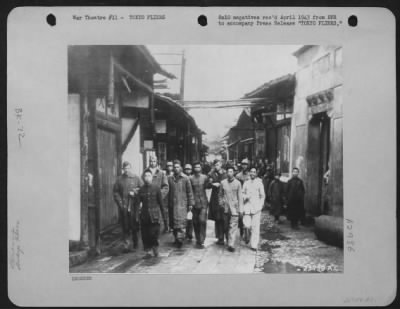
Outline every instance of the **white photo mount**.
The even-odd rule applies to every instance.
[[[391,304],[396,294],[396,104],[395,16],[384,8],[239,7],[19,7],[11,11],[8,18],[7,57],[8,90],[7,95],[8,165],[8,291],[11,301],[20,306],[271,306],[295,305],[378,306]],[[333,118],[342,113],[343,143],[343,244],[344,264],[342,273],[282,274],[124,274],[101,273],[79,274],[69,272],[67,240],[81,236],[73,228],[81,229],[81,214],[69,209],[68,198],[81,189],[71,187],[71,179],[79,180],[79,175],[69,175],[69,165],[80,163],[70,159],[75,155],[67,137],[76,133],[68,124],[76,118],[69,118],[68,102],[80,102],[78,97],[68,96],[68,47],[81,45],[134,46],[160,45],[223,46],[297,45],[302,46],[342,46],[342,53],[331,61],[343,63],[343,89],[339,92],[329,91],[306,97],[309,114],[293,111],[297,124],[307,123],[322,110],[329,109],[327,116]],[[150,90],[126,72],[121,80],[127,97],[140,96],[142,101],[130,104],[144,110],[158,103],[142,96]],[[110,85],[108,95],[98,99],[100,110],[94,112],[116,119],[121,116],[115,110],[120,100]],[[142,161],[148,159],[141,143],[154,135],[137,140],[128,150],[141,152],[141,156],[134,168],[143,168]],[[331,95],[341,97],[342,105],[330,108]],[[299,157],[289,164],[308,168],[303,158]],[[107,118],[100,122],[108,131],[118,130],[118,125],[107,125]],[[56,25],[50,26],[45,20],[50,13],[56,17]],[[348,20],[351,15],[357,16],[358,26],[349,27]],[[207,26],[203,27],[198,24],[199,15],[207,16]],[[93,175],[89,172],[86,179],[89,189],[93,184]],[[164,104],[177,108],[168,99],[157,97]],[[247,103],[244,95],[237,100],[245,108]],[[241,74],[230,68],[220,74]],[[198,139],[189,139],[188,144],[198,145]],[[154,113],[148,120],[155,123],[158,117]],[[314,73],[324,69],[324,59]],[[179,138],[180,131],[173,131],[172,138]],[[289,147],[289,157],[296,151],[296,147]],[[119,168],[122,157],[112,163]],[[162,146],[163,153],[169,151],[168,144]],[[134,121],[119,125],[135,126]],[[105,133],[98,138],[108,139]],[[386,173],[374,173],[378,169]],[[164,122],[160,128],[164,133]],[[247,139],[246,145],[254,141]],[[283,104],[283,114],[287,113]]]

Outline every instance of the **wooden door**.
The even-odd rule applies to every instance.
[[[308,130],[307,164],[307,168],[306,179],[304,179],[306,183],[306,195],[305,199],[307,212],[313,215],[320,215],[321,185],[320,180],[322,172],[320,164],[321,160],[321,123],[319,119],[314,117],[309,123]]]
[[[102,230],[108,226],[118,223],[118,213],[117,208],[113,199],[113,186],[117,178],[118,159],[117,146],[117,138],[116,133],[100,128],[97,129],[98,153],[99,177],[99,186],[100,190],[99,194],[100,198],[100,230]]]
[[[320,198],[320,210],[321,214],[329,214],[329,203],[327,193],[327,186],[323,178],[324,174],[328,171],[329,167],[330,143],[330,125],[331,119],[324,115],[321,120],[321,132],[320,155],[320,171],[319,180],[320,178],[319,190],[321,191]]]

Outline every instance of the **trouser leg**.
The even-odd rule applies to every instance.
[[[240,237],[243,237],[244,232],[244,228],[243,219],[241,218],[239,218],[238,225],[240,233]]]
[[[170,218],[168,202],[168,194],[163,200],[163,207],[165,218],[165,220],[160,220],[162,221],[162,225],[164,229],[167,229],[171,226],[165,226],[164,222],[167,222],[168,225],[170,225],[169,222]],[[161,226],[160,224],[160,228],[161,230]]]
[[[230,225],[231,215],[227,213],[225,215],[224,213],[223,230],[223,234],[228,245],[229,239],[229,235]]]
[[[183,242],[185,234],[182,228],[175,228],[174,230],[174,234],[176,242],[181,243]]]
[[[260,222],[261,214],[260,212],[251,216],[251,231],[250,246],[255,249],[259,248],[258,247],[259,240],[260,234]]]
[[[150,244],[151,248],[158,247],[159,245],[160,226],[160,224],[158,223],[152,223],[148,228],[149,246]]]
[[[122,230],[122,236],[123,240],[127,240],[129,236],[129,219],[127,210],[124,208],[120,207],[119,210],[120,222]]]
[[[141,233],[143,245],[143,247],[145,251],[149,251],[151,248],[150,231],[150,227],[152,226],[146,222],[142,222],[141,227]]]
[[[244,236],[244,240],[246,244],[249,242],[251,223],[251,219],[250,214],[245,214],[243,217],[243,226],[244,230],[243,234]]]
[[[216,237],[218,238],[218,241],[223,242],[224,240],[224,219],[220,220],[215,221],[215,223],[217,231]]]
[[[193,209],[193,228],[197,244],[200,240],[200,222],[199,217],[200,213],[200,209]]]
[[[172,229],[173,231],[174,227],[174,220],[173,209],[171,205],[168,206],[168,211],[169,225],[170,229]]]
[[[133,228],[132,229],[132,241],[133,247],[134,249],[138,248],[138,244],[139,240],[138,241],[139,236],[138,238],[139,231],[139,227],[135,227]]]
[[[205,240],[206,236],[207,217],[207,210],[204,208],[200,210],[199,219],[199,241],[200,244],[203,244]]]
[[[238,229],[238,223],[239,219],[238,216],[231,216],[229,221],[229,225],[228,242],[228,246],[234,248],[235,248],[236,240]]]
[[[187,220],[186,223],[186,235],[185,235],[187,239],[191,240],[193,237],[193,221],[191,220]]]

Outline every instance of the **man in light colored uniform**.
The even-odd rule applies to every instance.
[[[260,225],[261,213],[264,202],[265,196],[264,187],[261,179],[257,177],[257,171],[255,167],[252,167],[249,174],[250,178],[244,182],[243,188],[244,208],[244,213],[243,222],[247,238],[250,231],[250,246],[252,250],[257,250],[259,241],[260,233]]]

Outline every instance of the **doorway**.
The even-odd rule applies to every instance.
[[[308,197],[307,202],[310,213],[317,216],[324,214],[328,214],[329,210],[328,182],[324,176],[328,175],[330,156],[330,130],[331,119],[326,112],[321,112],[323,113],[314,114],[309,123],[307,162],[307,187],[309,191],[307,193]]]

